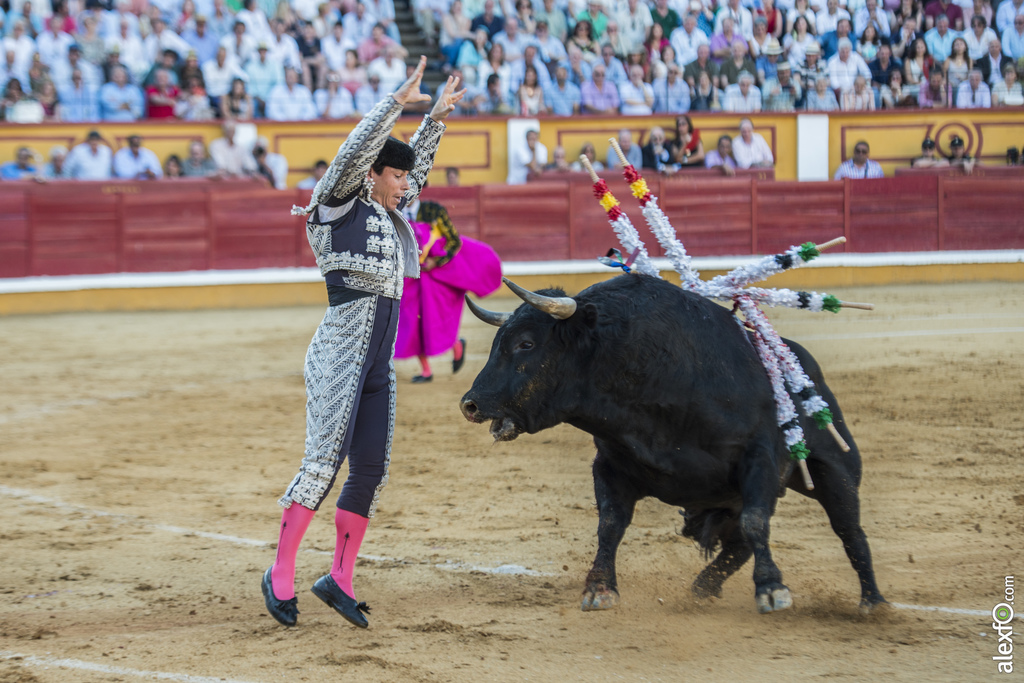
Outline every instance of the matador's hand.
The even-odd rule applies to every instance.
[[[455,104],[462,100],[467,92],[465,88],[459,91],[456,90],[460,83],[460,78],[449,76],[444,88],[433,108],[430,113],[430,117],[434,120],[439,122],[444,120],[455,109]]]
[[[402,105],[413,103],[423,102],[431,100],[431,95],[420,92],[420,85],[427,61],[426,56],[422,56],[414,72],[392,95],[396,102]]]

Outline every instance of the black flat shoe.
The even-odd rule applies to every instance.
[[[412,378],[411,383],[418,384],[423,383],[427,383],[432,382],[433,377],[430,375],[425,376],[421,375],[417,375]]]
[[[460,357],[457,359],[453,359],[452,365],[453,369],[453,374],[457,373],[463,366],[465,361],[466,356],[466,352],[467,342],[463,337],[458,340],[462,347],[462,351]]]
[[[364,629],[368,627],[368,621],[363,613],[370,614],[370,609],[364,601],[358,603],[338,586],[331,575],[327,574],[316,581],[310,591],[355,626]]]
[[[263,576],[262,583],[262,590],[267,610],[272,617],[284,626],[295,626],[297,622],[297,616],[299,612],[297,609],[297,596],[287,600],[281,600],[277,599],[273,592],[271,573],[271,568],[268,568]]]

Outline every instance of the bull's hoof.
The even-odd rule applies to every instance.
[[[792,598],[788,589],[789,588],[783,587],[773,589],[768,592],[760,593],[755,596],[757,606],[759,613],[765,613],[774,612],[786,609],[792,606]]]
[[[859,612],[861,616],[882,615],[892,614],[892,608],[890,604],[883,599],[874,601],[862,599],[859,606]]]
[[[613,589],[603,588],[588,588],[584,590],[581,606],[582,611],[589,611],[606,610],[611,609],[617,605],[619,601],[619,595],[617,591]]]
[[[691,590],[695,598],[699,600],[708,600],[716,598],[721,598],[722,588],[721,583],[715,584],[703,581],[698,577],[691,586]]]

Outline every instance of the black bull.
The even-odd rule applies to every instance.
[[[553,289],[536,294],[511,286],[528,302],[511,314],[490,313],[470,304],[479,318],[499,326],[487,362],[460,404],[466,418],[477,423],[491,421],[494,438],[506,441],[566,422],[592,435],[597,449],[593,472],[599,517],[597,554],[586,580],[582,609],[608,609],[618,602],[615,562],[617,549],[632,519],[637,500],[650,496],[685,510],[683,534],[696,540],[709,555],[720,546],[719,553],[694,581],[693,592],[699,597],[719,596],[723,582],[754,555],[755,600],[761,613],[789,608],[792,599],[769,550],[769,521],[786,486],[821,503],[860,580],[862,611],[886,603],[876,584],[868,544],[859,519],[860,456],[837,403],[813,357],[799,345],[787,340],[833,412],[836,428],[851,447],[846,453],[808,417],[800,417],[811,454],[807,462],[815,487],[808,491],[788,454],[777,419],[770,381],[743,329],[727,309],[661,280],[639,275],[623,275],[592,286],[572,299]]]

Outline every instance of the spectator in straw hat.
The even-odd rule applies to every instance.
[[[757,81],[763,85],[767,80],[776,77],[778,67],[783,51],[777,40],[772,39],[765,47],[761,56],[758,57],[756,63]]]
[[[767,80],[762,87],[763,107],[764,111],[790,112],[802,107],[803,101],[803,90],[801,84],[792,76],[792,68],[788,61],[784,61],[779,64],[776,76]]]

